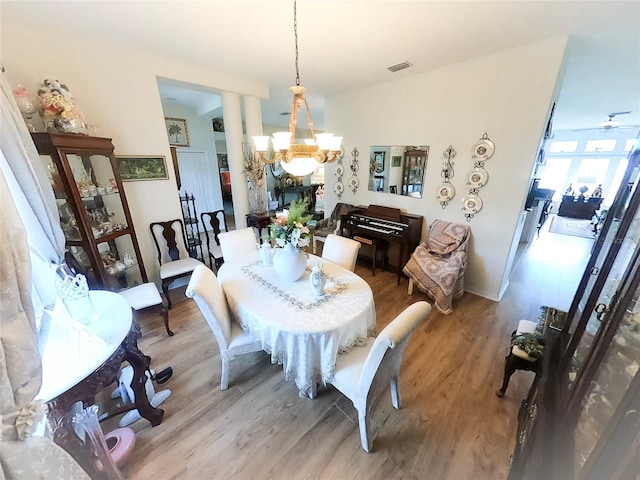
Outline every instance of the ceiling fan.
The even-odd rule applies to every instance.
[[[633,127],[620,127],[618,121],[614,119],[616,116],[630,114],[632,111],[625,111],[621,112],[613,112],[608,115],[608,119],[602,122],[600,122],[599,127],[588,128],[578,129],[572,131],[579,131],[598,130],[607,131],[613,129],[629,129]]]

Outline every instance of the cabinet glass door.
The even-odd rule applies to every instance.
[[[598,239],[594,248],[594,255],[588,265],[580,285],[569,312],[567,328],[571,338],[563,363],[563,370],[572,372],[569,377],[572,382],[579,374],[593,345],[593,341],[604,324],[619,294],[620,283],[627,273],[630,261],[637,251],[640,232],[634,214],[640,204],[640,150],[635,150],[630,157],[629,165],[621,186],[617,194],[602,231],[602,237]]]
[[[631,403],[638,398],[637,392],[629,392],[632,382],[637,386],[640,361],[640,287],[638,287],[640,271],[640,261],[636,255],[629,277],[632,280],[627,291],[623,293],[624,298],[613,313],[620,321],[617,325],[611,324],[611,334],[603,336],[603,356],[590,382],[580,405],[577,426],[575,430],[575,466],[576,478],[586,478],[591,468],[603,468],[597,459],[607,444],[612,443],[619,449],[632,449],[632,445],[622,445],[611,437],[618,430],[614,424],[633,420],[626,415],[637,410],[638,406]],[[637,232],[640,216],[637,217],[635,228]]]
[[[57,204],[61,227],[67,241],[76,242],[80,242],[82,238],[79,228],[77,219],[72,207],[72,203],[67,195],[61,175],[56,164],[50,155],[39,155],[46,168],[50,183],[53,188]]]

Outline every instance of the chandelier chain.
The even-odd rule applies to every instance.
[[[296,0],[294,0],[294,27],[295,49],[295,56],[296,78],[296,85],[299,86],[300,84],[300,80],[298,60],[299,59],[298,44],[297,21],[297,11]]]

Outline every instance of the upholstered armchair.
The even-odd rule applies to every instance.
[[[356,208],[354,205],[338,202],[335,207],[330,216],[317,222],[313,235],[313,253],[315,254],[317,249],[316,242],[325,242],[326,238],[329,234],[340,235],[340,222],[341,216],[347,214]]]
[[[414,283],[425,293],[435,301],[435,306],[441,313],[448,314],[452,312],[452,300],[463,295],[464,291],[463,285],[465,272],[467,264],[467,253],[470,230],[468,226],[439,220],[435,220],[430,226],[427,239],[418,246],[403,269],[404,273],[409,277],[409,284],[408,293],[412,295]]]

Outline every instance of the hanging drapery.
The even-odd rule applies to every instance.
[[[48,438],[30,436],[42,415],[43,406],[34,399],[41,387],[42,373],[33,303],[33,286],[40,279],[32,278],[30,255],[45,260],[54,269],[63,258],[64,240],[59,224],[53,195],[33,144],[12,96],[10,87],[2,72],[0,139],[0,243],[0,441],[0,478],[20,480],[27,479],[89,478],[71,457]],[[40,299],[51,305],[55,299],[55,291],[42,287]]]
[[[5,172],[5,177],[27,232],[29,247],[32,254],[50,267],[49,271],[54,272],[63,259],[65,239],[60,226],[54,194],[49,182],[45,168],[38,154],[15,101],[9,82],[6,78],[6,74],[1,73],[1,92],[0,143],[3,155],[2,168]],[[42,275],[33,278],[35,290],[34,294],[46,305],[52,305],[55,300],[55,291],[52,287],[53,283],[42,271]],[[38,265],[33,266],[40,272]]]

